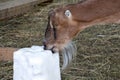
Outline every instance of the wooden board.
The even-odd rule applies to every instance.
[[[53,1],[51,0],[7,0],[9,1],[0,2],[0,20],[13,17],[19,15],[20,15],[27,12],[33,8],[34,6],[43,2],[49,1]]]
[[[13,59],[13,55],[14,51],[17,51],[19,49],[15,48],[0,48],[0,61],[12,61]]]

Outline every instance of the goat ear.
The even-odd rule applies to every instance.
[[[66,15],[69,19],[72,15],[72,12],[71,14],[70,10],[66,10],[65,13],[65,17]]]

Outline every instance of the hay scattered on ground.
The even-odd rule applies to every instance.
[[[78,53],[76,57],[73,62],[67,70],[62,73],[62,80],[119,80],[120,78],[120,25],[118,24],[109,24],[105,25],[97,25],[84,30],[73,40],[76,44],[78,49]],[[43,4],[42,6],[40,5],[36,7],[33,11],[23,15],[23,16],[0,22],[0,47],[19,47],[17,48],[27,47],[33,45],[42,45],[42,41],[44,36],[44,32],[46,27],[47,19],[47,14],[49,10],[61,4],[65,4],[63,2],[61,3],[54,3],[44,6]],[[12,67],[12,62],[0,62],[0,80],[12,80],[12,75],[13,74]]]

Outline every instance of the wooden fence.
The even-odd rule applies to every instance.
[[[51,0],[10,0],[6,1],[0,2],[0,20],[13,17],[19,15],[20,15],[29,11],[30,10],[36,5],[46,1],[53,1]]]

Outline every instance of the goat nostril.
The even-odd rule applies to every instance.
[[[45,44],[44,46],[44,50],[47,50],[47,48]]]
[[[44,50],[47,50],[46,41],[47,40],[43,40]]]

